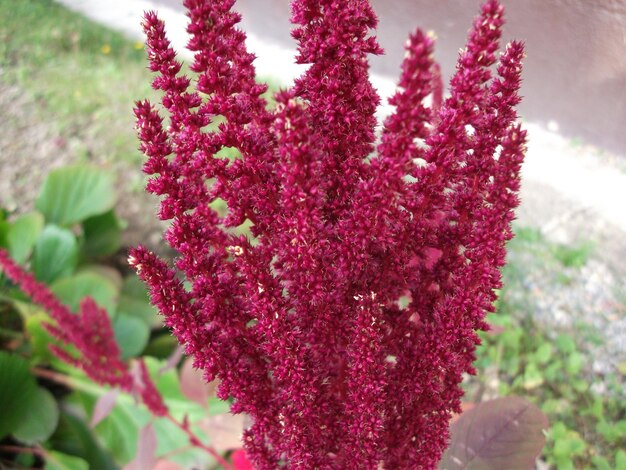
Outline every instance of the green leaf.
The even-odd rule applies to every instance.
[[[558,414],[569,413],[570,411],[571,405],[569,401],[564,399],[547,399],[541,404],[541,408],[543,412],[549,415]]]
[[[585,416],[590,415],[594,417],[598,420],[602,420],[604,413],[604,404],[602,398],[598,396],[594,396],[592,404],[582,411],[580,415]]]
[[[57,279],[67,276],[73,273],[77,265],[78,259],[78,245],[74,235],[71,231],[52,225],[48,225],[44,229],[35,246],[35,253],[33,263],[33,268],[36,278],[40,281],[47,283],[51,283]]]
[[[626,470],[626,452],[622,450],[618,450],[615,457],[615,469],[618,470]]]
[[[567,434],[568,430],[566,426],[563,422],[558,421],[553,424],[549,432],[549,436],[551,440],[555,441],[559,439],[564,437]]]
[[[54,170],[48,175],[36,204],[37,209],[42,212],[48,222],[60,225],[71,225],[96,215],[104,213],[113,208],[115,201],[115,193],[113,175],[99,168],[79,165],[75,165]]]
[[[569,374],[574,375],[578,374],[582,369],[583,364],[584,360],[584,356],[580,353],[576,352],[572,352],[568,357],[566,363],[566,370]]]
[[[612,469],[607,459],[603,457],[599,456],[592,456],[591,460],[597,470],[612,470]]]
[[[581,455],[585,452],[587,445],[577,432],[573,431],[568,431],[565,436],[555,439],[553,449],[554,455],[558,458],[562,458],[571,459],[572,456]]]
[[[0,439],[15,431],[26,416],[36,397],[37,391],[37,386],[35,381],[30,372],[28,362],[19,356],[2,351],[0,351],[0,402],[2,409],[2,415],[0,421]]]
[[[81,300],[88,296],[93,298],[98,305],[106,309],[110,316],[114,315],[119,294],[117,287],[111,279],[96,272],[90,271],[85,271],[60,280],[51,285],[51,291],[65,304],[74,312],[78,311]]]
[[[46,463],[44,469],[47,470],[90,470],[87,462],[80,458],[54,451],[46,452]]]
[[[11,224],[10,224],[5,220],[1,218],[0,219],[0,248],[8,248],[8,238],[7,240],[9,229],[10,231]]]
[[[78,273],[94,273],[99,276],[105,278],[114,285],[116,290],[119,292],[122,288],[123,282],[122,276],[118,270],[112,267],[101,264],[91,264],[81,268]]]
[[[556,338],[555,343],[558,349],[563,353],[568,354],[574,352],[576,349],[576,344],[574,340],[570,335],[561,334]]]
[[[96,440],[94,435],[86,425],[83,420],[66,411],[62,411],[58,427],[49,442],[51,447],[59,451],[77,456],[85,460],[88,464],[90,469],[107,470],[118,470],[110,455],[104,451]]]
[[[127,463],[135,456],[139,435],[139,431],[150,419],[150,415],[148,411],[132,404],[126,404],[118,403],[111,413],[95,427],[95,432],[104,446],[113,456],[115,460],[123,464]]]
[[[571,382],[572,387],[577,391],[577,392],[582,393],[589,389],[589,383],[583,379],[573,378]]]
[[[119,314],[115,319],[113,325],[116,341],[120,347],[122,360],[139,355],[144,349],[148,341],[150,332],[148,326],[140,319],[124,314]]]
[[[122,289],[118,306],[118,313],[141,319],[148,327],[160,326],[161,322],[156,309],[150,303],[148,293],[146,287],[136,275],[131,275],[124,278]]]
[[[14,431],[13,436],[20,442],[30,445],[40,443],[48,439],[53,433],[58,423],[59,417],[59,409],[56,400],[49,391],[43,388],[39,387],[36,391],[35,397],[22,420]]]
[[[32,212],[21,216],[12,223],[7,234],[7,243],[11,256],[17,263],[22,264],[27,260],[33,250],[34,246],[44,227],[44,218],[39,212]]]
[[[159,334],[151,340],[144,351],[144,356],[148,355],[158,359],[167,359],[174,350],[178,344],[177,340],[172,335],[168,334]]]
[[[542,344],[536,351],[534,355],[536,361],[540,364],[545,364],[549,361],[552,356],[553,351],[551,344],[546,342]]]
[[[624,431],[623,427],[615,423],[610,423],[606,421],[600,421],[596,426],[596,431],[609,443],[613,444],[624,437],[626,434]]]
[[[25,329],[29,336],[31,349],[31,360],[37,363],[49,363],[54,361],[55,356],[51,353],[49,348],[50,344],[55,342],[44,327],[44,323],[50,323],[50,318],[48,314],[42,311],[41,311],[27,317],[25,321]]]
[[[88,258],[94,258],[106,256],[114,253],[121,247],[121,225],[113,209],[104,213],[89,218],[83,221],[83,231],[85,238],[84,251]]]
[[[166,418],[153,418],[143,405],[138,404],[134,398],[127,394],[120,394],[117,398],[115,407],[106,417],[95,426],[94,431],[105,449],[107,449],[118,463],[125,464],[135,457],[140,431],[148,422],[153,421],[158,443],[157,456],[168,454],[168,460],[176,461],[186,468],[208,468],[204,463],[213,462],[206,453],[195,448],[190,449],[188,437]],[[194,432],[205,442],[210,443],[209,436],[196,424],[207,416],[206,409],[184,397],[180,389],[178,373],[175,368],[164,370],[167,362],[145,357],[147,368],[159,392],[164,398],[169,410],[176,419],[181,420],[187,416]],[[108,393],[108,389],[94,384],[87,378],[80,374],[71,378],[72,389],[79,390],[70,397],[78,399],[85,408],[86,415],[90,417],[98,398]],[[211,402],[209,406],[209,414],[224,413],[223,409]],[[104,468],[99,465],[91,468]],[[228,402],[222,404],[228,407]]]
[[[540,371],[534,363],[530,363],[526,368],[524,372],[523,386],[528,390],[536,388],[542,385],[544,381],[544,379]]]

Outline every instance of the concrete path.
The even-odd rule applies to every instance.
[[[596,148],[582,146],[560,136],[556,127],[549,131],[529,121],[526,126],[529,132],[529,149],[523,169],[522,207],[519,212],[520,223],[541,227],[550,237],[562,242],[592,239],[600,245],[601,255],[616,272],[626,273],[626,236],[626,159],[613,157]],[[121,31],[134,38],[141,39],[140,21],[144,11],[156,9],[165,21],[170,39],[185,58],[186,19],[181,8],[164,5],[161,0],[56,0],[100,23]],[[257,55],[256,67],[259,75],[276,78],[287,84],[302,72],[303,68],[293,63],[294,51],[249,33],[247,42],[249,49]],[[382,97],[386,98],[395,90],[394,77],[375,76],[371,78]],[[384,107],[379,110],[381,117],[387,111]],[[248,18],[248,23],[255,20]]]

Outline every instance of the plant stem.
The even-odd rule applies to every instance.
[[[211,455],[215,460],[227,470],[234,470],[234,467],[226,460],[214,449],[202,443],[200,439],[196,435],[189,427],[181,423],[168,413],[165,417],[167,419],[175,425],[184,432],[188,436],[189,440],[192,445],[205,451]]]
[[[70,376],[46,369],[37,368],[33,368],[33,372],[36,376],[48,379],[52,381],[73,389],[79,390],[90,394],[101,395],[103,391],[100,387],[90,385],[79,380],[75,380]],[[190,428],[174,418],[169,412],[164,418],[169,420],[187,435],[191,444],[195,447],[199,448],[210,454],[215,460],[227,470],[234,470],[232,465],[213,448],[202,443],[200,439]]]
[[[36,447],[23,447],[7,445],[0,446],[0,451],[19,454],[20,453],[26,453],[35,455],[42,458],[45,458],[45,452],[43,449]]]

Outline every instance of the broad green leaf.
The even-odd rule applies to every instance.
[[[37,394],[37,386],[35,381],[29,370],[29,365],[26,360],[19,356],[2,351],[0,351],[0,404],[2,411],[0,422],[0,439],[15,431],[27,415],[29,410],[32,406]]]
[[[104,213],[89,218],[83,221],[83,231],[85,239],[85,243],[83,248],[85,255],[89,258],[96,258],[106,256],[114,253],[121,247],[121,225],[113,209]]]
[[[94,428],[96,434],[105,447],[113,456],[116,461],[125,464],[132,460],[136,453],[138,439],[140,430],[150,419],[150,414],[145,408],[135,405],[131,402],[127,404],[120,402],[107,417]]]
[[[49,441],[51,447],[58,451],[77,456],[85,460],[88,464],[90,469],[107,470],[118,470],[119,468],[113,461],[110,455],[104,451],[89,428],[85,424],[84,419],[79,418],[66,411],[62,411],[57,429]]]
[[[207,454],[199,449],[189,449],[189,442],[187,436],[166,419],[154,419],[143,405],[127,394],[120,394],[112,411],[99,423],[95,426],[94,430],[105,448],[109,450],[117,461],[123,464],[128,462],[135,456],[140,429],[153,419],[158,443],[157,456],[168,455],[168,459],[179,463],[186,468],[191,468],[195,465],[199,468],[206,468]],[[187,415],[194,430],[204,442],[211,443],[207,435],[195,424],[207,417],[207,410],[185,398],[181,393],[176,369],[168,369],[160,374],[167,362],[145,357],[148,370],[171,413],[176,419],[181,420]],[[108,389],[94,384],[81,374],[71,376],[72,389],[79,390],[73,396],[81,399],[87,415],[91,416],[98,399],[108,393]],[[210,402],[209,414],[224,411],[215,409]],[[169,455],[170,450],[176,455]]]
[[[543,431],[548,427],[548,420],[539,409],[530,403],[518,397],[507,397],[484,402],[464,413],[451,427],[451,442],[442,459],[438,468],[448,470],[465,469],[470,470],[505,469],[527,469],[533,467],[537,456],[541,451],[545,442]]]
[[[559,439],[564,437],[569,432],[565,424],[560,421],[556,421],[551,427],[549,434],[550,439],[555,441]]]
[[[148,293],[145,286],[136,275],[131,275],[124,278],[123,284],[118,305],[118,313],[127,315],[138,318],[145,322],[148,327],[161,326],[161,321],[157,311],[150,303]]]
[[[120,347],[122,359],[127,359],[139,355],[144,349],[148,341],[150,333],[149,328],[142,320],[125,314],[118,314],[114,320],[113,325],[116,341]]]
[[[71,231],[52,225],[48,225],[44,229],[36,244],[33,265],[35,275],[38,280],[47,283],[51,283],[57,279],[71,275],[75,270],[78,260],[78,245],[75,236]]]
[[[185,433],[170,421],[163,419],[159,419],[154,421],[154,427],[157,438],[157,457],[164,457],[180,465],[185,469],[196,468],[212,468],[211,465],[215,462],[211,456],[206,452],[200,449],[191,447],[188,444],[189,440]],[[194,431],[203,442],[210,443],[209,439],[202,430],[194,427]]]
[[[159,359],[167,359],[172,353],[178,345],[177,339],[167,333],[165,334],[159,334],[150,341],[144,352],[144,356],[150,356]]]
[[[554,455],[569,459],[574,456],[583,454],[586,450],[587,445],[578,433],[572,432],[565,437],[555,441],[552,451],[553,451]]]
[[[106,265],[100,264],[92,264],[80,268],[79,273],[94,273],[99,276],[108,279],[115,287],[116,291],[121,291],[123,285],[123,281],[122,276],[118,270],[112,267]]]
[[[115,286],[115,290],[120,291],[122,290],[122,276],[118,270],[109,266],[102,264],[90,264],[86,266],[82,266],[77,273],[93,273],[99,276],[107,279],[111,283]]]
[[[166,361],[162,361],[149,357],[144,359],[147,369],[157,388],[166,400],[175,400],[183,402],[189,401],[182,392],[179,380],[179,376],[177,370],[174,368],[170,368],[164,371],[164,366],[166,365]]]
[[[80,458],[55,451],[46,452],[46,461],[44,469],[47,470],[89,470],[88,462]]]
[[[78,311],[81,300],[88,296],[94,299],[97,304],[105,309],[112,317],[115,312],[119,292],[114,282],[110,279],[96,272],[89,271],[85,271],[60,280],[51,285],[52,292],[66,305],[74,312]]]
[[[81,165],[75,165],[54,170],[48,175],[36,204],[37,209],[42,212],[49,223],[68,226],[96,215],[102,214],[113,208],[115,201],[115,193],[114,182],[112,174],[99,168]]]
[[[7,234],[7,242],[10,254],[17,263],[22,264],[27,260],[33,250],[34,246],[44,227],[44,218],[39,212],[32,212],[21,216],[12,223]]]
[[[31,359],[37,363],[44,362],[51,362],[55,356],[50,352],[49,347],[50,343],[54,341],[43,325],[50,322],[50,318],[48,314],[42,311],[29,316],[28,316],[25,322],[25,329],[28,334],[32,351]]]
[[[56,428],[59,418],[59,409],[56,400],[49,391],[43,388],[39,387],[32,402],[25,415],[13,433],[13,436],[20,442],[31,445],[43,442],[49,438]]]

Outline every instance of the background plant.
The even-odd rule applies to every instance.
[[[538,230],[525,227],[517,227],[517,237],[508,245],[512,260],[518,259],[520,254],[524,254],[524,263],[511,263],[504,270],[505,286],[500,294],[497,314],[488,316],[488,320],[493,326],[492,333],[482,334],[483,344],[477,351],[478,387],[470,382],[469,397],[495,393],[499,395],[523,395],[539,406],[549,418],[551,423],[547,444],[543,451],[544,459],[558,469],[589,468],[626,468],[626,455],[623,450],[626,445],[626,410],[624,392],[619,375],[615,373],[601,377],[591,371],[589,347],[598,341],[591,327],[583,325],[572,331],[547,331],[533,319],[536,299],[532,293],[521,294],[526,291],[526,270],[538,269],[534,263],[551,266],[555,283],[568,283],[586,263],[592,251],[591,243],[582,243],[578,246],[567,246],[547,241]]]
[[[191,368],[177,368],[181,355],[172,350],[171,342],[166,343],[165,354],[175,353],[170,360],[144,356],[129,369],[129,379],[155,380],[154,400],[163,402],[168,411],[157,419],[128,393],[143,393],[143,388],[117,381],[118,360],[126,361],[142,354],[154,329],[160,326],[143,287],[133,275],[128,276],[115,266],[115,255],[120,247],[121,222],[114,213],[115,194],[111,174],[96,167],[73,166],[56,170],[48,175],[36,204],[37,210],[17,217],[4,213],[0,226],[0,250],[1,352],[2,376],[0,382],[0,396],[5,404],[0,421],[0,454],[14,465],[31,466],[42,460],[49,469],[115,468],[132,460],[137,468],[151,468],[164,458],[188,466],[197,464],[208,465],[212,460],[209,453],[189,444],[190,432],[197,433],[208,442],[207,431],[222,440],[216,443],[223,450],[238,446],[241,424],[220,416],[226,408],[212,396],[209,385],[201,385]],[[50,285],[50,294],[32,284],[16,263],[31,269],[35,278]],[[152,354],[163,355],[157,329],[153,334]],[[95,332],[105,336],[101,339],[91,336],[89,323],[80,323],[81,317],[94,324]],[[64,313],[55,298],[66,304],[75,314]],[[222,427],[221,433],[215,433],[212,415]],[[41,305],[31,303],[24,292],[34,296]],[[10,283],[7,274],[20,281],[20,287]],[[110,385],[120,385],[127,394],[117,392]],[[100,307],[84,302],[85,298],[94,299]],[[184,420],[194,425],[193,430],[182,425]],[[101,308],[103,318],[93,308]],[[105,351],[97,350],[101,341]],[[147,376],[141,374],[144,363]]]

